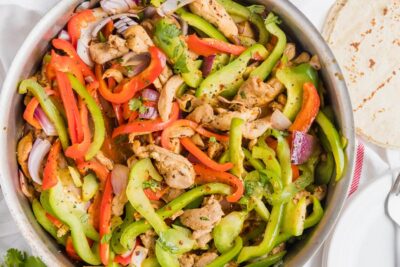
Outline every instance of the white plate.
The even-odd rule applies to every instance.
[[[392,184],[392,174],[388,174],[373,180],[374,181],[366,185],[358,192],[349,198],[348,202],[343,211],[341,217],[329,239],[327,241],[323,253],[323,261],[325,267],[371,267],[381,266],[388,267],[395,266],[395,253],[394,248],[396,231],[394,225],[385,212],[385,201]]]

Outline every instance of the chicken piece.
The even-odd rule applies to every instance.
[[[29,184],[24,174],[20,171],[19,176],[19,181],[21,190],[24,195],[32,202],[34,198],[35,189]]]
[[[285,250],[286,248],[285,242],[284,242],[280,244],[274,248],[271,252],[272,256],[273,255],[277,254]]]
[[[277,79],[273,78],[267,83],[265,83],[260,79],[256,77],[251,77],[245,81],[239,89],[237,94],[234,99],[234,101],[238,101],[242,104],[248,107],[261,107],[266,105],[274,99],[283,89],[282,83],[277,84]]]
[[[181,194],[185,192],[185,191],[181,189],[170,188],[169,187],[167,191],[162,197],[162,198],[164,201],[168,203],[169,202],[180,196]]]
[[[180,267],[193,267],[196,255],[192,253],[185,253],[179,257],[179,261]]]
[[[89,49],[90,55],[92,60],[98,64],[103,64],[113,59],[120,57],[125,54],[129,52],[129,50],[126,46],[126,41],[116,35],[110,35],[109,39],[108,39],[107,43],[94,43],[96,42],[91,43]]]
[[[214,197],[210,197],[206,202],[204,206],[200,208],[195,209],[191,209],[185,210],[183,214],[180,217],[182,224],[194,230],[201,230],[212,229],[220,220],[224,214],[220,204]]]
[[[167,121],[169,118],[172,109],[173,101],[174,97],[177,90],[184,82],[180,75],[173,75],[167,82],[163,87],[161,91],[158,103],[158,109],[160,116],[163,121]]]
[[[186,118],[186,119],[191,120],[197,123],[202,124],[209,123],[213,120],[214,116],[214,112],[212,107],[208,104],[202,104],[194,109]]]
[[[146,146],[141,146],[141,144],[138,140],[134,140],[132,143],[132,149],[136,157],[141,158],[148,158],[149,156],[149,152]]]
[[[141,53],[148,52],[148,48],[151,46],[155,46],[152,40],[144,28],[140,25],[133,25],[128,28],[124,34],[124,36],[126,40],[127,47],[132,51],[138,54]]]
[[[114,167],[114,162],[112,160],[105,156],[103,152],[102,151],[98,151],[95,157],[102,165],[106,166],[107,169],[111,171]]]
[[[321,185],[316,187],[315,188],[313,193],[313,197],[314,195],[318,200],[322,201],[325,197],[327,192],[327,188],[326,185]]]
[[[235,41],[238,35],[238,28],[232,18],[227,12],[221,4],[219,4],[217,0],[197,0],[189,4],[190,11],[197,15],[201,16],[207,21],[214,25],[230,40]]]
[[[249,21],[245,21],[239,24],[239,32],[241,36],[243,36],[254,39],[256,38],[256,36]]]
[[[173,74],[172,70],[166,65],[159,76],[156,79],[153,83],[153,84],[158,91],[161,91],[163,86]]]
[[[156,238],[156,234],[154,230],[149,230],[139,236],[141,240],[143,245],[148,251],[149,255],[154,255]]]
[[[179,138],[172,138],[170,139],[170,143],[171,147],[170,150],[176,154],[181,154],[182,150],[182,146]]]
[[[26,177],[30,178],[31,177],[29,173],[28,166],[28,161],[29,155],[33,145],[33,136],[31,132],[30,132],[22,138],[18,143],[17,150],[17,160],[22,170]]]
[[[197,230],[192,233],[192,238],[196,240],[197,244],[197,245],[200,249],[204,249],[206,248],[208,243],[212,240],[212,234],[211,236],[212,228],[209,229],[205,230]]]
[[[214,252],[206,252],[195,258],[195,262],[193,267],[204,267],[208,265],[210,263],[219,256],[218,255],[218,254]]]
[[[265,133],[265,131],[271,128],[271,124],[270,117],[266,117],[266,118],[259,119],[251,122],[247,122],[243,128],[242,127],[243,131],[242,133],[244,138],[251,139],[256,139]]]
[[[178,126],[180,127],[175,127],[174,126],[173,131],[170,132],[169,137],[171,138],[175,138],[190,137],[194,135],[195,133],[195,132],[192,128],[184,126]]]
[[[179,189],[184,189],[188,188],[194,184],[195,172],[193,166],[185,157],[181,156],[161,147],[154,145],[150,145],[146,147],[150,153],[150,157],[155,160],[155,165],[160,173],[164,178],[168,186]]]
[[[178,98],[178,100],[177,98],[180,109],[187,112],[192,112],[194,109],[203,104],[203,101],[193,95],[189,94],[185,94]]]
[[[70,229],[69,228],[66,224],[62,224],[60,228],[58,228],[56,234],[58,238],[61,238],[67,234]]]
[[[207,151],[207,155],[212,159],[213,159],[219,156],[222,152],[224,148],[224,146],[218,142],[209,142],[208,145]]]
[[[124,207],[128,200],[126,193],[120,193],[120,194],[113,197],[112,204],[112,214],[114,214],[116,216],[120,216],[122,215],[124,211]]]
[[[296,47],[294,43],[287,43],[284,51],[284,55],[286,56],[288,61],[290,61],[295,57],[296,53]]]
[[[212,128],[214,128],[223,131],[227,131],[230,129],[230,125],[233,118],[240,118],[244,120],[246,122],[250,122],[256,120],[260,113],[260,109],[256,107],[250,109],[244,108],[239,109],[241,110],[235,111],[230,111],[222,109],[219,110],[219,114],[215,116],[213,120],[208,125]]]
[[[200,134],[197,133],[195,134],[191,137],[191,139],[195,145],[201,148],[204,148],[205,146],[205,144],[203,140],[200,135]]]

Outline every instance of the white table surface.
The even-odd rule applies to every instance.
[[[20,45],[29,31],[42,16],[58,1],[54,0],[0,0],[0,25],[4,25],[0,29],[0,86],[4,78],[6,72],[12,60]],[[17,228],[12,220],[0,191],[0,255],[3,255],[8,248],[14,247],[29,251],[29,247],[19,233]],[[312,22],[318,29],[322,28],[326,15],[330,7],[334,2],[334,0],[291,0]],[[305,265],[308,267],[318,267],[322,265],[321,258],[321,252],[320,252]],[[276,0],[280,2],[285,0]]]

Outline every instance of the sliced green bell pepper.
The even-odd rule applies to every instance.
[[[278,176],[279,177],[281,177],[281,166],[276,158],[276,155],[273,149],[267,146],[263,147],[259,146],[254,146],[252,150],[252,157],[256,159],[261,159],[264,163],[266,167],[264,168],[267,170],[272,172]]]
[[[41,107],[50,120],[54,125],[55,127],[62,145],[63,149],[67,148],[69,144],[69,139],[67,129],[64,120],[59,111],[54,104],[41,85],[35,81],[30,79],[25,79],[27,80],[23,80],[19,86],[19,94],[26,94],[29,90],[39,102]]]
[[[235,258],[238,253],[239,253],[243,246],[243,242],[241,236],[240,238],[239,236],[235,238],[235,241],[233,247],[229,250],[225,252],[221,255],[215,259],[210,263],[205,266],[209,267],[220,267],[224,266],[228,263],[233,259]]]
[[[257,170],[261,170],[265,169],[265,166],[260,160],[256,159],[253,157],[251,152],[244,148],[243,147],[243,152],[245,156],[245,157],[250,164],[251,165]]]
[[[202,79],[202,73],[199,69],[197,61],[192,60],[189,55],[189,51],[185,42],[180,38],[181,32],[173,22],[166,18],[162,18],[156,23],[155,28],[154,37],[154,41],[157,46],[162,49],[174,66],[174,72],[182,74],[183,79],[188,86],[195,88],[199,85]]]
[[[287,101],[283,111],[286,117],[293,121],[296,117],[301,108],[303,95],[303,87],[304,83],[311,82],[317,87],[318,85],[318,75],[314,68],[308,63],[306,63],[293,67],[286,67],[277,70],[276,76],[281,83],[283,83],[287,91]]]
[[[76,93],[80,96],[87,106],[92,118],[94,126],[94,130],[93,139],[85,156],[85,160],[87,161],[93,158],[101,148],[104,142],[105,136],[105,125],[104,120],[101,109],[93,98],[87,90],[84,85],[81,84],[80,81],[71,74],[68,73],[67,75],[72,87]]]
[[[240,85],[244,82],[243,75],[247,67],[248,63],[253,57],[256,54],[264,58],[268,53],[265,47],[260,44],[255,44],[246,50],[238,57],[230,63],[219,70],[209,75],[200,85],[196,92],[196,97],[204,97],[212,99],[217,95],[222,94],[227,97],[231,97],[235,95]]]
[[[242,149],[242,128],[244,124],[244,120],[240,118],[233,118],[231,122],[229,136],[229,156],[230,160],[234,165],[235,166],[231,169],[231,173],[240,178],[242,177],[242,176],[245,172],[243,164],[244,156]]]
[[[325,158],[320,160],[320,161],[317,166],[315,172],[315,183],[318,185],[328,184],[330,181],[332,176],[333,176],[335,165],[333,154],[330,152],[328,152]]]
[[[324,212],[324,211],[320,202],[314,195],[313,198],[313,210],[311,214],[307,217],[306,218],[304,224],[304,229],[310,228],[311,227],[317,224],[322,219]]]
[[[336,169],[335,181],[339,181],[343,174],[345,166],[345,155],[343,150],[342,145],[341,139],[338,132],[333,124],[325,115],[321,110],[316,117],[316,121],[327,138],[329,142],[330,147],[332,151],[335,162],[335,171]]]
[[[306,217],[307,207],[306,199],[304,196],[303,199],[302,197],[296,205],[293,200],[288,202],[285,208],[283,221],[282,228],[282,232],[288,233],[292,236],[299,236],[303,234],[305,217]]]
[[[291,183],[293,174],[292,175],[291,160],[291,156],[290,147],[287,141],[279,131],[275,130],[270,130],[272,136],[274,136],[277,140],[277,156],[280,164],[281,170],[281,177],[283,185],[284,186],[285,186]]]
[[[270,74],[277,63],[281,57],[285,49],[286,45],[286,41],[287,41],[285,33],[277,26],[278,21],[278,17],[277,17],[271,12],[268,16],[265,21],[265,26],[269,33],[277,37],[278,41],[271,53],[264,62],[250,73],[250,77],[256,77],[261,80],[265,80]]]
[[[286,255],[286,251],[283,251],[276,254],[269,256],[266,258],[259,261],[254,262],[245,266],[246,267],[268,267],[273,265],[277,263]]]
[[[214,228],[212,234],[214,241],[215,246],[220,253],[224,253],[230,250],[234,245],[234,241],[239,235],[242,230],[244,222],[247,217],[248,213],[245,211],[234,211],[223,217],[220,221]]]
[[[124,229],[129,225],[135,221],[133,216],[135,211],[131,204],[127,203],[125,207],[125,217],[122,224],[116,227],[114,231],[113,232],[111,240],[111,245],[114,252],[118,254],[123,254],[128,251],[128,250],[121,245],[120,240]]]

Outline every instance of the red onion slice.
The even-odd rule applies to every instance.
[[[119,164],[115,164],[113,169],[111,173],[111,180],[113,191],[115,195],[118,195],[124,192],[127,186],[128,180],[129,168],[126,166]]]
[[[271,123],[273,128],[279,130],[284,130],[288,129],[291,125],[292,123],[289,118],[288,118],[279,110],[277,109],[272,113],[271,118]]]
[[[136,246],[134,250],[133,251],[131,261],[132,266],[142,266],[143,261],[146,259],[148,253],[148,249],[142,246]]]
[[[42,185],[42,179],[40,178],[39,171],[43,160],[49,151],[51,146],[50,142],[47,139],[43,140],[39,138],[37,138],[34,143],[28,159],[28,167],[29,173],[35,183]]]
[[[47,136],[57,136],[58,134],[54,125],[48,118],[47,116],[40,106],[39,106],[35,109],[34,116],[38,121],[42,127],[43,130]]]
[[[69,41],[71,40],[69,35],[67,31],[63,30],[62,29],[58,35],[58,38],[61,39],[68,41]]]
[[[138,3],[138,1],[130,0],[101,0],[100,3],[100,5],[106,13],[111,14],[115,14],[129,11],[130,9],[135,7]]]
[[[129,13],[123,13],[121,14],[113,15],[104,19],[97,24],[93,29],[91,33],[91,34],[93,38],[97,38],[98,33],[109,21],[113,21],[120,18],[127,17],[137,18],[139,17],[135,14]]]
[[[303,132],[295,131],[292,136],[293,137],[292,141],[291,162],[296,165],[302,164],[304,163],[309,159],[313,152],[315,145],[315,138],[312,136]]]
[[[158,112],[156,108],[154,107],[146,107],[146,111],[144,113],[140,113],[138,117],[142,119],[154,119],[158,117]]]
[[[147,101],[157,101],[159,99],[159,95],[158,91],[151,89],[147,88],[143,90],[141,94],[142,94],[142,98]]]
[[[212,69],[213,65],[216,55],[212,55],[205,57],[202,66],[202,71],[203,77],[205,77],[209,75]]]

